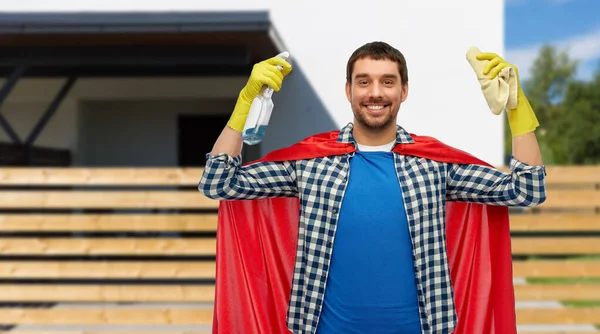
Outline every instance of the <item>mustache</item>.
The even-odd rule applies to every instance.
[[[388,101],[383,99],[371,99],[361,102],[364,104],[390,104],[392,103]]]

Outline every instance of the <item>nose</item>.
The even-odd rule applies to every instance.
[[[382,90],[380,84],[376,82],[375,82],[369,87],[371,88],[369,94],[371,98],[381,98],[382,96]]]

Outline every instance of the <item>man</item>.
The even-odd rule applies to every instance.
[[[402,103],[408,98],[408,73],[405,58],[398,50],[383,42],[373,42],[358,48],[350,57],[347,67],[346,95],[354,113],[354,121],[339,131],[310,138],[276,155],[244,166],[240,165],[241,134],[251,102],[264,84],[278,91],[284,78],[291,70],[290,64],[278,58],[272,58],[255,65],[246,86],[242,89],[230,120],[207,157],[207,163],[198,189],[209,198],[228,200],[293,197],[298,199],[297,245],[289,294],[286,324],[288,329],[296,333],[452,333],[457,327],[457,308],[454,296],[458,284],[467,285],[453,267],[457,261],[453,252],[450,265],[448,249],[456,249],[458,242],[448,240],[447,216],[456,214],[446,212],[449,202],[481,203],[490,206],[536,206],[545,200],[544,169],[534,131],[538,123],[521,89],[517,108],[510,111],[509,120],[513,136],[513,156],[510,173],[504,173],[440,143],[410,134],[395,122]],[[509,64],[496,55],[481,53],[477,59],[488,62],[483,73],[493,78]],[[319,147],[316,142],[324,139],[337,153],[308,154],[307,146]],[[461,313],[484,314],[500,311],[476,309],[468,311],[461,305]],[[461,331],[475,333],[478,323],[462,324]],[[410,150],[431,144],[439,149]],[[508,323],[509,331],[514,325],[514,317]],[[470,303],[481,299],[469,295]],[[220,215],[227,215],[226,210],[220,210]],[[465,295],[461,286],[461,301]],[[293,151],[307,151],[298,155]]]

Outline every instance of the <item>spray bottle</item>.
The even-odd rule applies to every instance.
[[[249,145],[255,145],[261,142],[264,138],[266,131],[274,105],[272,99],[272,95],[274,91],[271,87],[264,85],[258,95],[254,98],[242,133],[243,142]],[[285,51],[276,56],[287,61],[289,58],[289,52]],[[282,66],[276,66],[281,70],[282,70]]]

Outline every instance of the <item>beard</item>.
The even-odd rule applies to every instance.
[[[392,126],[396,127],[396,118],[399,110],[399,106],[395,109],[392,104],[385,101],[376,101],[372,100],[367,102],[359,102],[353,106],[353,111],[355,118],[356,122],[360,124],[364,128],[369,130],[374,131],[380,130]],[[371,115],[366,109],[365,103],[377,103],[386,104],[385,109],[388,109],[385,114],[377,116]]]

